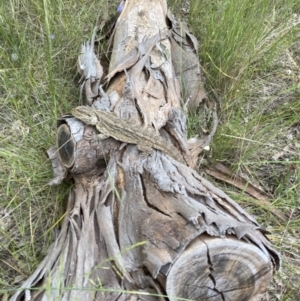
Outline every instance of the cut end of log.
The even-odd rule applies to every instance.
[[[74,150],[76,146],[76,143],[67,124],[63,124],[59,126],[57,134],[57,142],[58,152],[59,156],[65,167],[70,168],[74,164],[75,158],[75,154]]]
[[[265,291],[273,274],[273,269],[269,259],[261,250],[253,245],[232,237],[226,238],[213,238],[207,237],[195,239],[187,249],[182,254],[172,267],[167,278],[166,289],[170,301],[175,301],[179,297],[195,300],[203,301],[207,300],[220,301],[250,301],[260,300],[261,296]]]

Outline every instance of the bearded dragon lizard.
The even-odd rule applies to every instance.
[[[142,128],[142,127],[132,123],[125,119],[120,118],[113,113],[96,109],[88,106],[79,106],[72,109],[72,115],[86,124],[94,126],[101,134],[95,138],[102,140],[111,137],[119,141],[131,144],[136,144],[139,150],[143,151],[145,155],[150,155],[154,149],[164,152],[182,163],[185,163],[181,154],[172,144],[164,139],[156,132],[154,130]]]

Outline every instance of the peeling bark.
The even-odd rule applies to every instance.
[[[135,144],[127,144],[112,138],[105,139],[98,144],[87,139],[96,133],[96,129],[70,116],[64,116],[58,123],[57,145],[48,152],[53,165],[54,179],[50,184],[59,184],[67,174],[74,180],[74,186],[69,196],[67,213],[61,227],[60,235],[50,248],[48,254],[35,271],[9,300],[27,300],[25,296],[31,295],[31,300],[155,300],[175,300],[175,296],[197,300],[258,300],[259,296],[266,288],[271,277],[280,264],[279,256],[265,236],[265,232],[251,216],[224,193],[198,174],[194,169],[157,150],[145,158]],[[86,103],[102,110],[112,111],[118,116],[142,127],[150,127],[177,148],[188,162],[196,162],[197,150],[190,153],[186,135],[185,115],[181,110],[181,88],[174,68],[176,53],[173,46],[180,47],[183,41],[191,42],[196,52],[195,38],[188,32],[184,31],[184,35],[174,26],[168,31],[166,2],[162,0],[149,1],[127,0],[116,24],[113,51],[109,73],[106,77],[108,86],[105,90],[97,81],[101,74],[98,60],[91,52],[92,42],[84,44],[88,55],[81,57],[80,66],[91,66],[93,72],[82,67],[85,78]],[[201,84],[195,87],[190,83],[195,106],[204,96]],[[30,291],[39,284],[40,290]]]

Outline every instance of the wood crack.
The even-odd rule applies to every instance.
[[[147,197],[146,188],[143,177],[140,174],[140,180],[142,184],[142,188],[143,196],[145,198],[143,198],[146,203],[148,207],[166,216],[170,217],[170,215],[164,212],[157,207],[151,204],[148,199]]]
[[[203,241],[206,246],[207,250],[207,260],[209,267],[209,271],[208,276],[212,281],[214,286],[213,290],[217,292],[217,294],[218,294],[222,297],[222,301],[226,301],[224,296],[223,292],[218,290],[217,287],[217,283],[213,274],[212,273],[214,270],[213,264],[211,258],[210,259],[210,254],[209,247],[205,241]]]

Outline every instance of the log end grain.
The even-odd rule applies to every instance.
[[[182,254],[172,267],[167,278],[166,289],[168,295],[171,301],[175,300],[179,297],[193,300],[234,301],[249,301],[260,300],[261,294],[264,293],[273,274],[273,269],[269,258],[260,249],[253,245],[237,239],[233,237],[223,238],[214,238],[208,237],[195,239]]]

